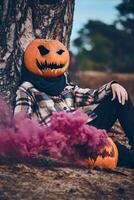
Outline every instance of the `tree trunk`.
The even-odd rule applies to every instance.
[[[73,19],[74,3],[75,0],[1,0],[0,5],[0,92],[5,96],[7,101],[13,105],[16,89],[18,86],[20,79],[20,71],[22,64],[23,57],[23,53],[27,45],[35,38],[59,39],[62,42],[69,48],[69,43],[71,32]]]

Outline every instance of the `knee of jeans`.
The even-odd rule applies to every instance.
[[[127,100],[126,100],[124,105],[132,105],[133,107],[133,105],[130,95],[128,93],[128,97]]]
[[[111,99],[113,98],[112,94],[111,94],[107,96],[105,100],[107,102],[109,102],[109,104],[114,104],[118,102],[118,100],[116,96],[114,100]]]
[[[120,103],[119,102],[118,97],[115,98],[114,102],[117,102],[115,103],[123,107],[127,105],[131,105],[130,104],[132,105],[132,101],[130,95],[128,93],[128,98],[126,100],[124,105]]]
[[[127,94],[128,96],[127,101],[131,101],[132,102],[131,98],[128,92]]]

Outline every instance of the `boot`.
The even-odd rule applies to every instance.
[[[115,142],[117,146],[119,152],[119,156],[118,165],[119,166],[130,168],[134,168],[134,150],[131,150],[129,149],[125,146],[118,142]]]

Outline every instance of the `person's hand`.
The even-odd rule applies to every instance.
[[[124,102],[128,100],[128,94],[125,88],[121,86],[121,85],[117,83],[113,83],[112,85],[111,83],[112,95],[113,93],[112,102],[117,96],[119,103],[121,103],[123,105],[126,103]]]

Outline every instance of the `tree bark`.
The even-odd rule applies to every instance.
[[[27,45],[35,38],[58,39],[62,42],[69,48],[69,44],[72,27],[74,7],[74,0],[1,0],[0,5],[0,92],[5,96],[7,101],[13,105],[16,89],[20,81],[20,72],[22,64],[23,58],[23,53]]]

